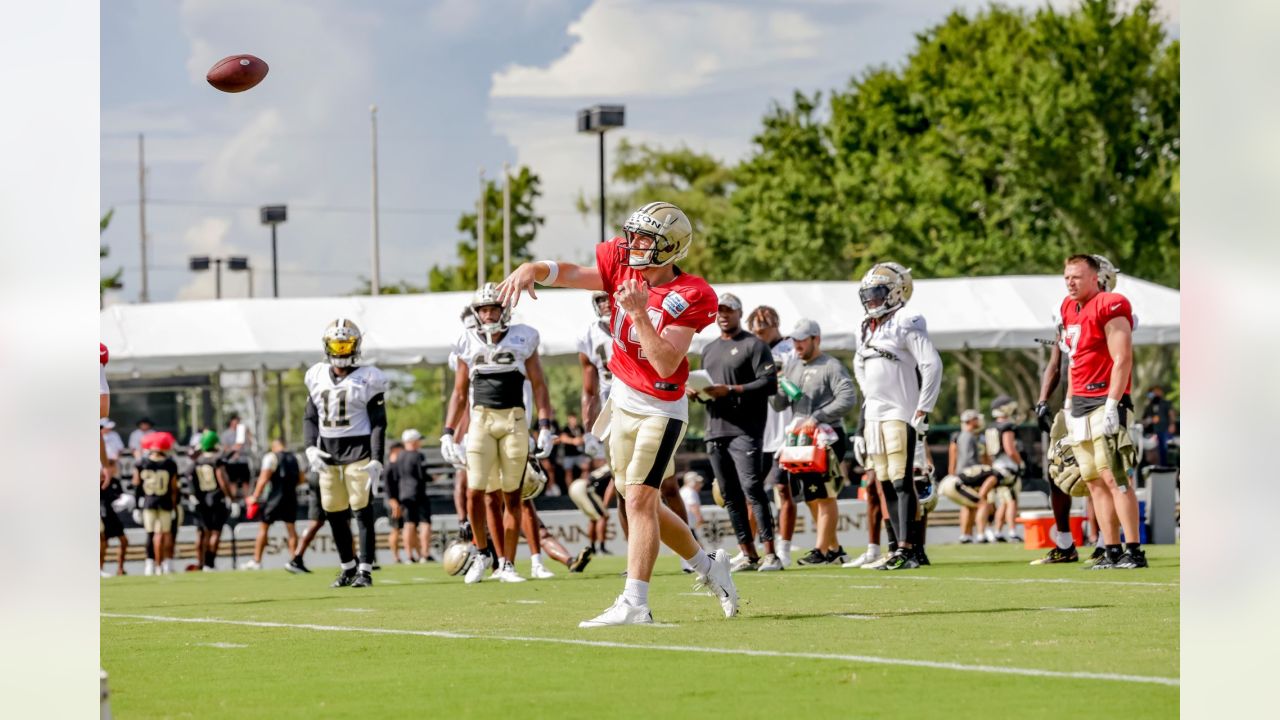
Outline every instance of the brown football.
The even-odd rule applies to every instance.
[[[262,60],[252,55],[240,54],[227,57],[217,62],[208,72],[206,78],[210,85],[223,92],[236,93],[250,89],[259,84],[268,73],[268,65]]]

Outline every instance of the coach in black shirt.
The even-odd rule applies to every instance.
[[[733,571],[751,570],[770,571],[783,568],[775,552],[773,537],[773,519],[764,485],[761,445],[767,418],[769,397],[777,391],[777,370],[769,347],[755,336],[741,328],[742,304],[736,296],[726,293],[719,296],[717,323],[722,335],[702,350],[702,366],[715,384],[701,391],[707,396],[707,444],[712,467],[743,555],[733,566]],[[758,538],[765,548],[765,559],[758,555],[751,533],[748,505],[755,516],[759,532]]]
[[[395,462],[399,484],[398,496],[403,522],[403,542],[411,562],[415,561],[414,554],[415,544],[418,551],[417,562],[424,562],[435,560],[431,555],[432,516],[430,502],[425,489],[430,479],[425,471],[425,459],[421,452],[422,434],[413,428],[404,431],[401,438],[404,448]]]

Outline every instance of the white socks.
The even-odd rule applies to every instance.
[[[647,606],[649,583],[644,581],[628,579],[625,582],[623,596],[629,604],[636,607]]]
[[[536,568],[543,566],[541,553],[536,553],[531,555],[532,566]]]
[[[710,557],[703,549],[699,547],[694,556],[686,560],[692,569],[700,576],[705,576],[711,568],[712,562]]]
[[[868,544],[867,553],[870,557],[874,558],[879,556],[881,551],[881,547],[877,544]]]
[[[367,563],[359,563],[357,568],[360,573],[371,574],[372,570],[372,565]]]
[[[1073,546],[1074,542],[1073,536],[1070,532],[1064,533],[1059,532],[1054,527],[1053,534],[1055,543],[1059,549],[1066,550]]]
[[[351,561],[340,563],[340,568],[344,571],[355,569],[357,564],[355,560],[351,560]]]

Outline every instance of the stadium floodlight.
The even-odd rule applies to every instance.
[[[279,224],[287,221],[287,205],[269,205],[260,207],[260,219],[262,224],[271,226],[272,266],[272,283],[273,297],[278,297],[277,240],[276,229]]]
[[[624,127],[625,121],[625,107],[621,105],[596,105],[579,111],[577,117],[578,133],[596,133],[599,137],[599,201],[600,235],[598,241],[602,242],[608,238],[606,230],[606,211],[605,144],[604,137],[607,130]]]

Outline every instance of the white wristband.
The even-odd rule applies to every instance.
[[[548,286],[553,285],[558,277],[558,265],[555,261],[545,260],[540,262],[548,268],[548,276],[543,280],[537,281],[539,285]]]

